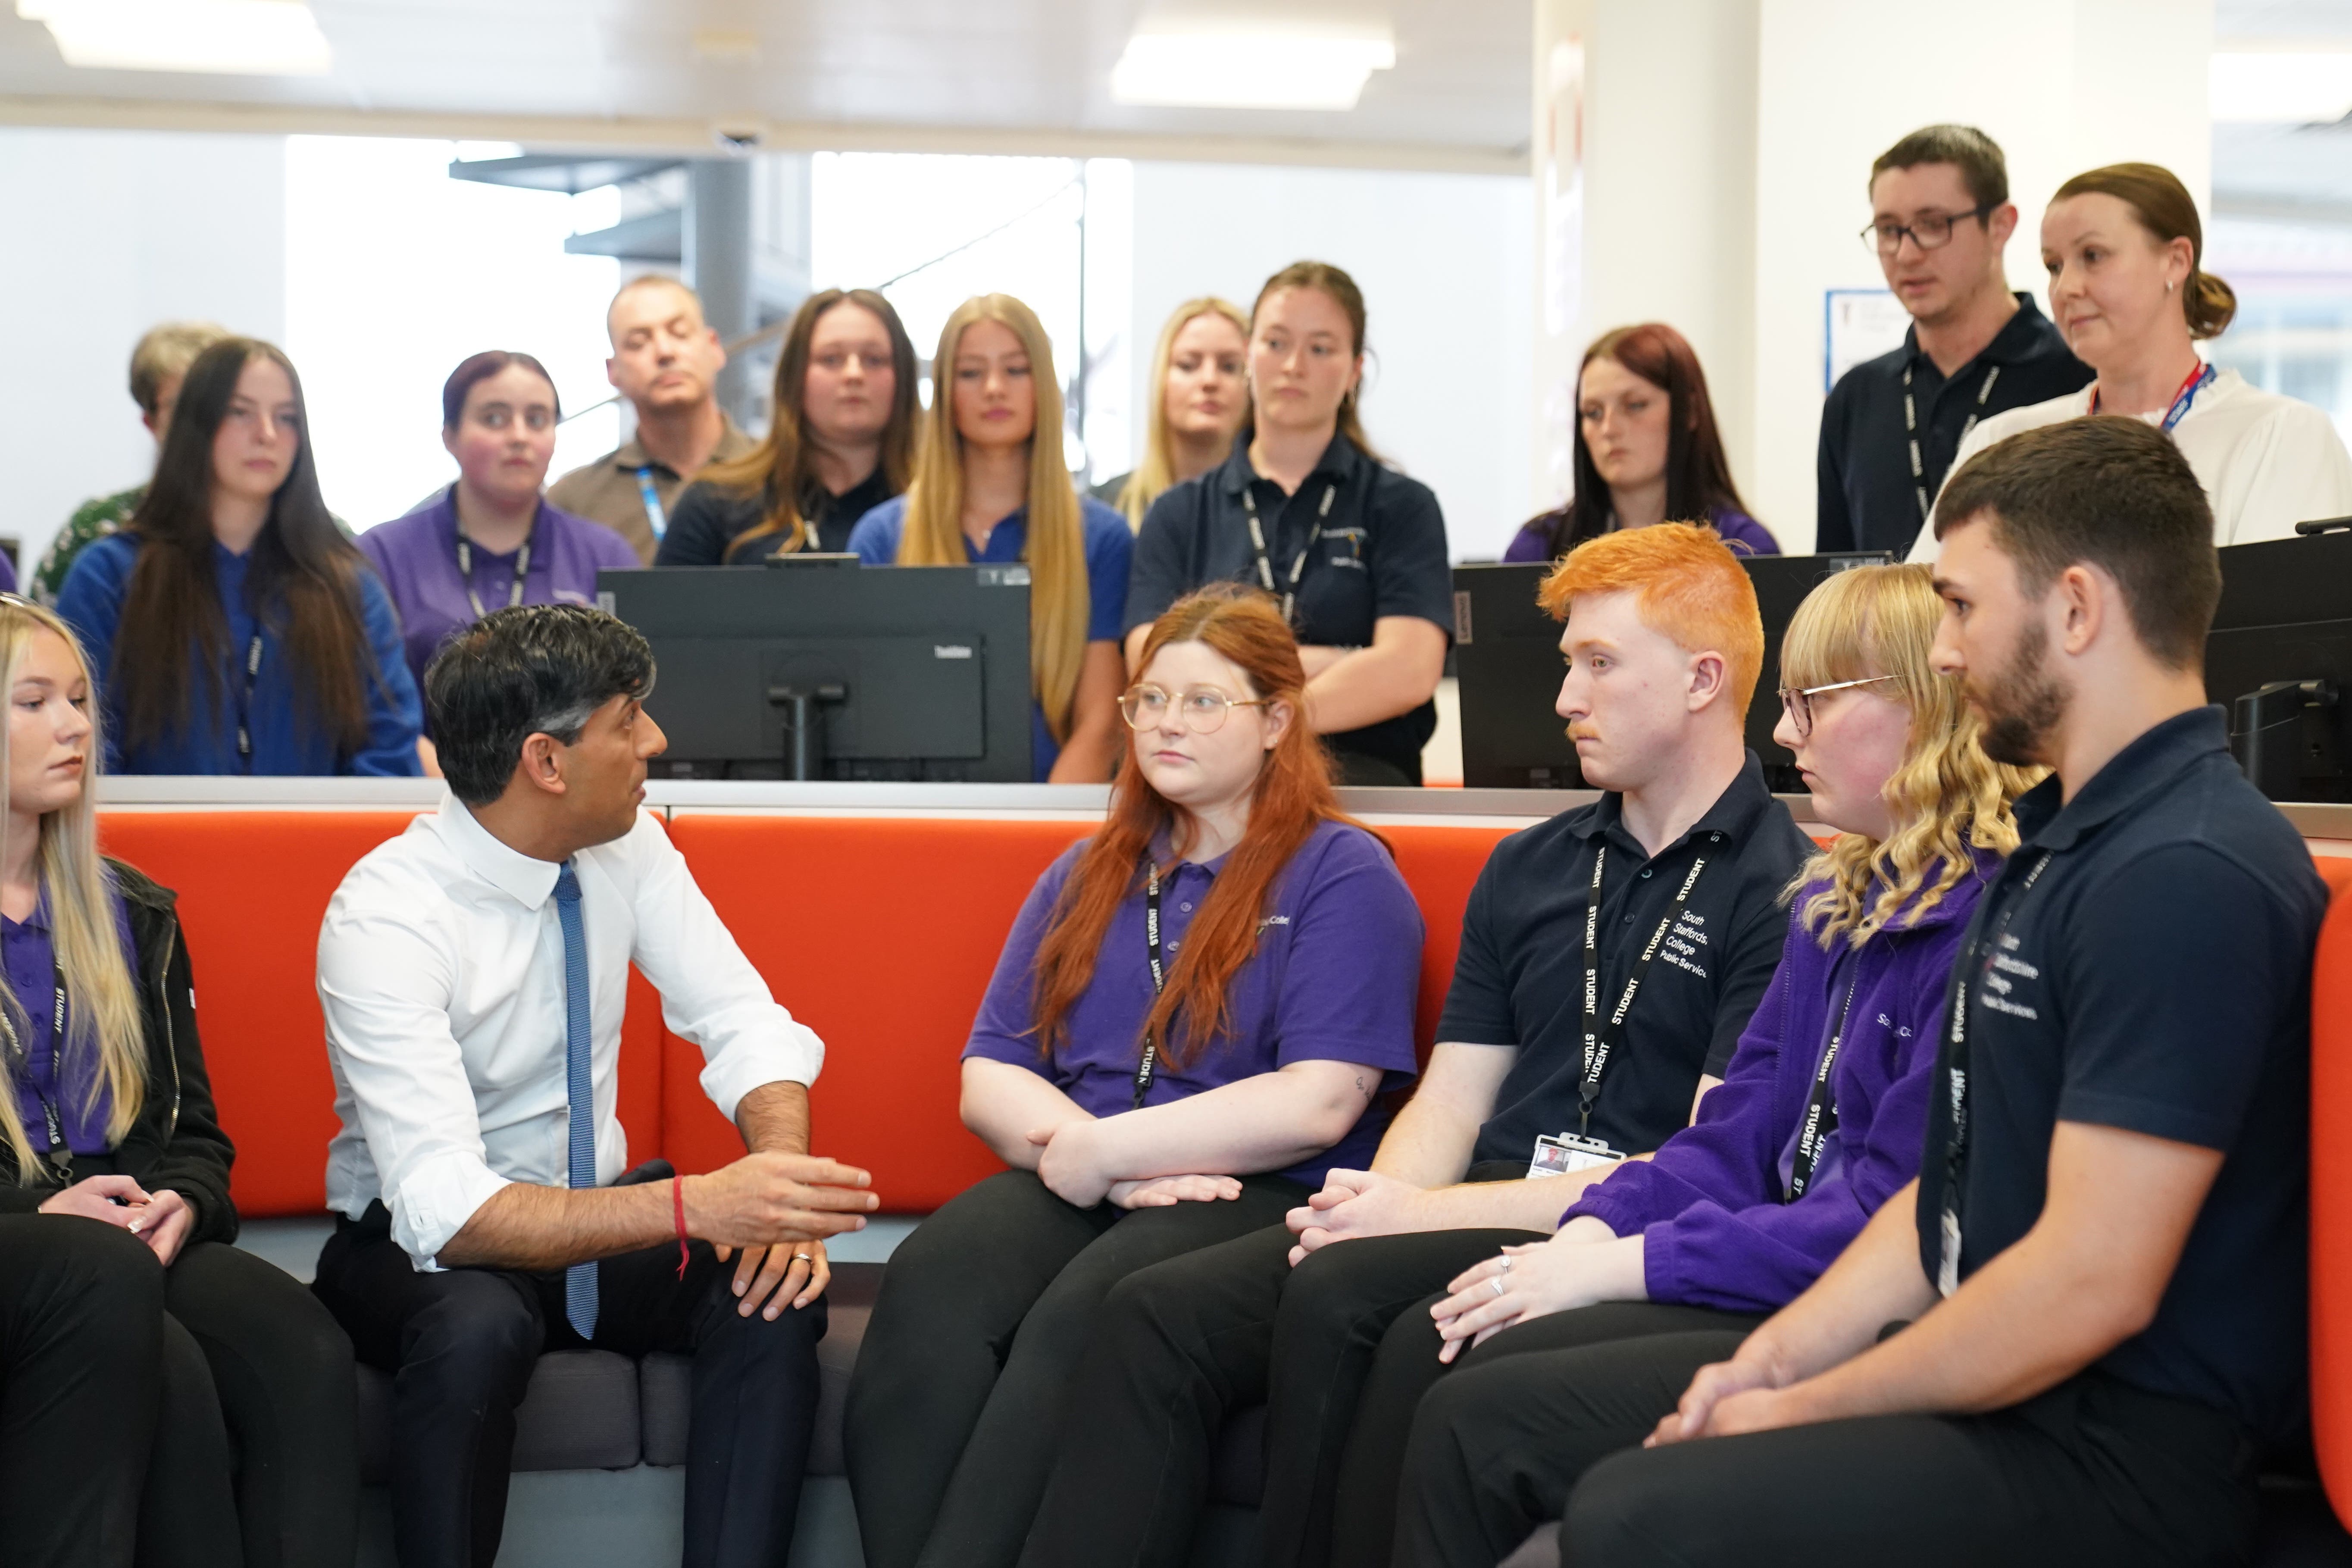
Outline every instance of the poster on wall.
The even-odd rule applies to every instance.
[[[1824,373],[1823,388],[1825,395],[1850,368],[1903,347],[1912,320],[1891,291],[1884,289],[1831,289],[1825,293]]]

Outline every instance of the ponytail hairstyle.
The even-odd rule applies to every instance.
[[[2231,324],[2238,307],[2234,291],[2224,280],[2201,269],[2202,242],[2201,225],[2193,198],[2177,176],[2162,166],[2145,163],[2123,163],[2091,170],[2066,181],[2052,196],[2053,204],[2080,195],[2101,194],[2116,197],[2130,208],[2137,223],[2161,246],[2184,237],[2190,243],[2190,272],[2179,294],[2190,338],[2200,341],[2217,337]]]
[[[891,496],[905,492],[911,478],[919,413],[917,356],[909,337],[890,302],[876,290],[829,289],[812,294],[799,308],[787,330],[774,374],[771,429],[754,448],[735,460],[709,465],[696,479],[740,497],[759,495],[765,508],[761,521],[730,542],[724,554],[730,559],[756,542],[783,534],[782,553],[813,548],[813,538],[802,502],[816,484],[813,450],[804,418],[805,384],[814,331],[825,313],[845,303],[863,308],[881,321],[889,343],[895,384],[888,418],[881,437],[878,469]]]
[[[1292,289],[1313,289],[1322,292],[1339,307],[1349,323],[1352,339],[1349,355],[1360,359],[1366,352],[1367,311],[1361,292],[1349,274],[1336,266],[1320,261],[1302,260],[1286,267],[1266,279],[1252,306],[1250,319],[1253,334],[1255,319],[1270,296]],[[1337,431],[1375,463],[1386,464],[1386,459],[1372,447],[1361,426],[1358,410],[1361,384],[1360,376],[1357,385],[1341,397],[1337,415]]]
[[[364,682],[382,681],[363,625],[361,595],[363,558],[337,526],[320,494],[299,376],[281,349],[258,340],[229,336],[204,351],[188,368],[152,479],[127,527],[141,545],[127,585],[110,668],[103,674],[123,715],[126,748],[155,743],[189,724],[199,679],[215,707],[226,700],[223,678],[228,626],[215,587],[213,521],[214,444],[246,366],[265,358],[282,368],[292,389],[298,445],[290,469],[270,500],[268,517],[252,547],[247,589],[256,611],[279,634],[293,671],[300,720],[331,734],[345,756],[364,744],[367,730]]]
[[[1669,400],[1669,442],[1665,468],[1667,492],[1664,520],[1711,526],[1714,510],[1745,513],[1748,510],[1735,487],[1701,363],[1688,341],[1672,326],[1654,321],[1611,330],[1587,348],[1579,369],[1577,410],[1572,413],[1573,493],[1567,505],[1536,521],[1545,525],[1548,554],[1554,559],[1611,530],[1614,501],[1591,455],[1582,429],[1580,392],[1583,371],[1597,360],[1607,360],[1661,390]]]
[[[2008,855],[2020,841],[2011,803],[2042,776],[2042,770],[2023,770],[1991,761],[1980,745],[1983,720],[1963,700],[1958,678],[1935,672],[1928,659],[1943,609],[1929,565],[1914,563],[1855,568],[1832,575],[1806,596],[1790,623],[1782,651],[1782,680],[1791,689],[1886,675],[1886,685],[1913,717],[1904,758],[1883,790],[1893,830],[1884,842],[1845,833],[1801,869],[1790,891],[1825,879],[1829,886],[1807,900],[1798,916],[1826,950],[1841,933],[1857,949],[1891,922],[1915,923],[1974,869],[1972,847]]]
[[[102,1090],[111,1101],[106,1136],[118,1146],[136,1121],[148,1088],[142,1010],[114,915],[115,887],[97,846],[96,804],[106,750],[102,711],[86,655],[70,627],[52,611],[10,595],[0,598],[0,688],[11,693],[32,642],[43,632],[54,633],[70,651],[92,700],[87,704],[89,731],[82,788],[73,803],[41,816],[37,860],[47,904],[55,954],[69,1000],[66,1037],[58,1046],[61,1063],[77,1064],[95,1058],[96,1070],[89,1074],[86,1110]],[[16,1183],[28,1185],[41,1168],[20,1117],[11,1063],[0,1074],[10,1081],[0,1096],[0,1142],[14,1162]],[[17,1040],[29,1039],[30,1020],[25,1004],[0,971],[0,1012]],[[11,761],[8,728],[0,725],[0,778],[7,777]],[[79,1073],[70,1064],[58,1076],[68,1085]],[[7,820],[0,815],[0,852],[5,852]]]
[[[1142,1029],[1171,1066],[1183,1067],[1229,1032],[1231,984],[1255,950],[1259,926],[1277,879],[1321,822],[1349,820],[1339,810],[1328,755],[1305,721],[1305,677],[1295,637],[1275,601],[1254,587],[1219,582],[1180,599],[1150,628],[1137,668],[1146,668],[1160,649],[1172,643],[1201,642],[1237,667],[1252,688],[1244,698],[1289,705],[1292,721],[1262,762],[1244,836],[1212,887]],[[1137,765],[1118,770],[1108,816],[1063,888],[1034,965],[1034,1028],[1046,1056],[1066,1038],[1068,1014],[1093,981],[1097,958],[1118,906],[1144,885],[1143,858],[1165,839],[1167,873],[1196,837],[1191,815],[1156,792]]]
[[[963,441],[956,426],[952,382],[961,337],[976,321],[993,321],[1013,332],[1029,360],[1035,410],[1028,468],[1025,558],[1031,569],[1031,654],[1033,689],[1055,741],[1066,742],[1089,624],[1090,593],[1086,566],[1081,507],[1063,455],[1063,402],[1047,334],[1033,310],[1013,295],[995,293],[971,298],[950,314],[942,331],[933,366],[934,390],[907,501],[898,565],[965,564],[969,559],[962,532]]]
[[[1166,386],[1176,339],[1189,322],[1206,315],[1223,316],[1242,335],[1245,353],[1251,327],[1238,307],[1216,296],[1204,296],[1181,303],[1163,326],[1153,356],[1148,386],[1151,388],[1152,412],[1147,422],[1143,456],[1119,492],[1117,505],[1132,530],[1139,530],[1152,502],[1175,483],[1166,407]]]

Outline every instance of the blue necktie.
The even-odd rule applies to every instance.
[[[591,1058],[591,1025],[588,965],[581,909],[581,889],[570,861],[562,867],[554,889],[563,942],[566,1007],[566,1082],[569,1105],[569,1187],[580,1189],[596,1186],[596,1160]],[[566,1318],[583,1340],[593,1340],[598,1314],[598,1265],[591,1262],[571,1266],[565,1273]]]

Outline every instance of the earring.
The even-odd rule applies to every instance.
[[[2168,294],[2174,290],[2175,285],[2173,280],[2168,279],[2165,283],[2165,291]]]

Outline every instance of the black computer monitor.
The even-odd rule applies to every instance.
[[[2221,548],[2222,593],[2205,653],[2206,693],[2230,713],[2232,749],[2252,782],[2274,801],[2352,802],[2347,762],[2352,755],[2352,533],[2341,531]]]
[[[1552,567],[1547,563],[1456,566],[1454,570],[1455,658],[1465,786],[1477,787],[1580,787],[1583,782],[1574,751],[1554,710],[1563,670],[1558,647],[1562,627],[1536,603],[1536,591]],[[1802,793],[1793,757],[1770,739],[1780,710],[1774,696],[1782,636],[1798,605],[1818,583],[1839,571],[1892,561],[1884,552],[1803,556],[1760,556],[1742,560],[1756,587],[1766,641],[1763,672],[1747,718],[1747,742],[1762,761],[1770,787],[1780,793]]]
[[[1032,778],[1028,567],[1020,564],[861,569],[854,556],[782,557],[762,567],[667,568],[599,573],[599,604],[646,636],[658,662],[656,691],[648,706],[668,736],[667,752],[653,765],[662,777],[1025,782]]]

